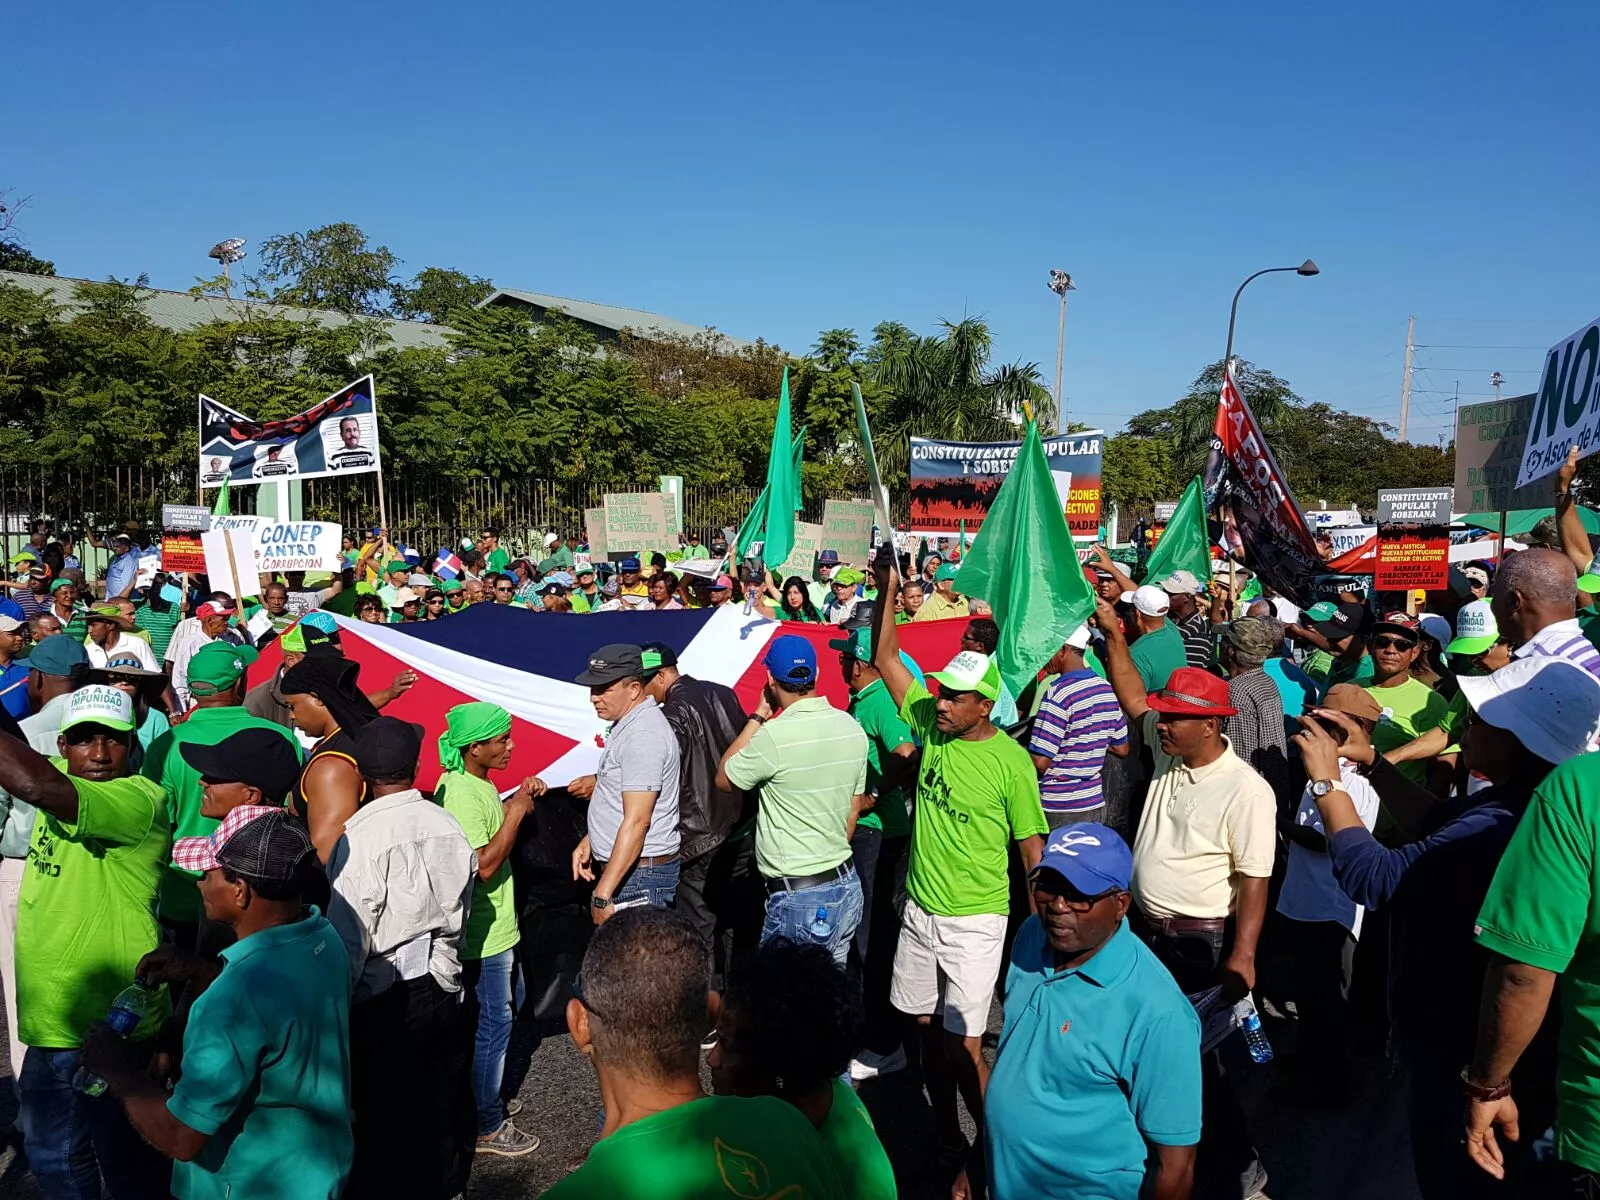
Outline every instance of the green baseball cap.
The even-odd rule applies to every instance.
[[[105,684],[90,684],[71,693],[68,698],[66,710],[59,728],[63,733],[80,724],[97,724],[117,731],[128,732],[135,728],[132,699],[118,688]]]
[[[935,583],[947,580],[955,580],[960,570],[958,564],[946,562],[937,569],[934,576]]]
[[[868,663],[872,662],[871,643],[871,628],[864,626],[853,631],[845,638],[833,639],[828,642],[829,647],[845,654],[851,655],[858,661]]]
[[[1492,647],[1498,639],[1498,628],[1489,599],[1480,599],[1463,606],[1457,614],[1455,636],[1448,645],[1446,653],[1471,656],[1483,653]]]
[[[1308,625],[1332,620],[1338,611],[1338,605],[1331,601],[1323,601],[1315,604],[1303,612]]]
[[[1001,689],[1001,677],[998,665],[990,656],[976,651],[960,651],[943,670],[929,674],[928,678],[936,680],[944,687],[959,691],[973,691],[990,700],[998,700]]]
[[[256,662],[259,656],[256,650],[247,646],[236,646],[229,643],[213,641],[203,646],[190,657],[188,668],[188,689],[193,695],[204,697],[213,695],[235,684],[244,674],[248,666]]]
[[[1576,585],[1578,590],[1587,594],[1600,594],[1600,574],[1590,572],[1581,575],[1577,578]]]

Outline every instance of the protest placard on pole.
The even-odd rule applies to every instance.
[[[1377,519],[1379,544],[1373,586],[1378,590],[1442,589],[1448,585],[1449,551],[1449,531],[1453,490],[1449,488],[1422,488],[1418,489],[1381,489],[1378,493]]]
[[[342,526],[328,522],[283,522],[261,521],[255,532],[255,567],[258,572],[282,572],[316,570],[338,570],[341,565]]]
[[[162,509],[162,527],[163,531],[202,532],[210,528],[211,514],[209,509],[201,505],[163,504]]]
[[[670,475],[659,475],[658,480],[660,491],[671,499],[668,508],[670,531],[675,542],[684,529],[683,516],[683,495],[684,481],[682,476]]]
[[[671,499],[663,493],[639,493],[604,494],[603,503],[605,514],[605,541],[609,552],[614,554],[647,553],[673,548],[676,540],[670,536],[668,510]]]
[[[585,537],[589,548],[589,560],[595,563],[607,561],[606,522],[606,513],[603,507],[584,508]]]
[[[825,503],[822,527],[822,544],[819,548],[836,550],[842,562],[864,568],[870,558],[873,528],[875,523],[873,502],[865,501],[827,499]]]
[[[213,529],[201,534],[206,570],[211,587],[238,597],[259,595],[259,579],[254,560],[254,547],[249,533],[239,529]]]
[[[173,532],[163,533],[160,563],[162,570],[171,573],[199,573],[205,571],[205,553],[200,532]]]
[[[1454,509],[1459,513],[1479,513],[1549,506],[1550,497],[1548,484],[1536,482],[1517,487],[1516,482],[1536,398],[1532,393],[1499,401],[1462,406],[1457,411],[1455,446]]]
[[[1516,483],[1520,487],[1555,472],[1563,464],[1572,445],[1580,447],[1580,457],[1586,457],[1600,447],[1600,405],[1595,405],[1597,372],[1600,368],[1600,320],[1593,321],[1549,349],[1546,358],[1540,385],[1532,410]]]
[[[809,581],[813,575],[817,555],[822,547],[824,524],[797,521],[794,526],[795,534],[794,546],[784,563],[772,565],[768,568],[775,583],[779,586],[790,576],[797,576]]]

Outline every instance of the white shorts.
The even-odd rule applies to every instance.
[[[894,961],[890,1000],[895,1009],[913,1016],[938,1015],[947,1031],[964,1037],[979,1037],[985,1032],[1003,955],[1007,918],[1004,913],[946,917],[929,913],[908,897],[902,917],[901,933]]]

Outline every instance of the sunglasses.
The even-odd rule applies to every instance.
[[[497,592],[510,592],[514,590],[512,586],[508,585],[496,585],[495,590]]]
[[[1378,636],[1370,639],[1370,646],[1375,649],[1392,649],[1407,650],[1418,646],[1417,640],[1393,636]]]
[[[1121,894],[1123,889],[1113,888],[1092,896],[1085,895],[1074,888],[1067,890],[1058,890],[1047,884],[1035,883],[1035,891],[1050,899],[1060,899],[1070,911],[1081,914],[1091,911],[1097,904]]]

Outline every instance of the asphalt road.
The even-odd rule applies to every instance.
[[[1257,1067],[1241,1054],[1234,1070],[1259,1148],[1270,1173],[1268,1194],[1276,1200],[1414,1200],[1416,1193],[1404,1134],[1403,1082],[1378,1055],[1357,1056],[1357,1093],[1336,1111],[1284,1100],[1279,1064]],[[587,1150],[597,1130],[600,1102],[593,1071],[564,1034],[539,1040],[525,1027],[519,1027],[508,1062],[508,1084],[525,1103],[517,1124],[541,1136],[542,1144],[534,1154],[515,1160],[478,1156],[467,1194],[473,1200],[506,1200],[536,1196],[564,1175],[568,1163]],[[949,1177],[937,1171],[927,1100],[913,1070],[865,1083],[860,1091],[894,1164],[902,1196],[910,1200],[941,1200],[949,1195]],[[0,1197],[32,1198],[38,1191],[10,1154],[0,1159]],[[1269,1020],[1268,1031],[1279,1050],[1293,1048],[1293,1026]],[[12,1088],[0,1086],[0,1124],[10,1124],[16,1112]],[[990,1050],[999,1027],[999,1007],[991,1015]]]

